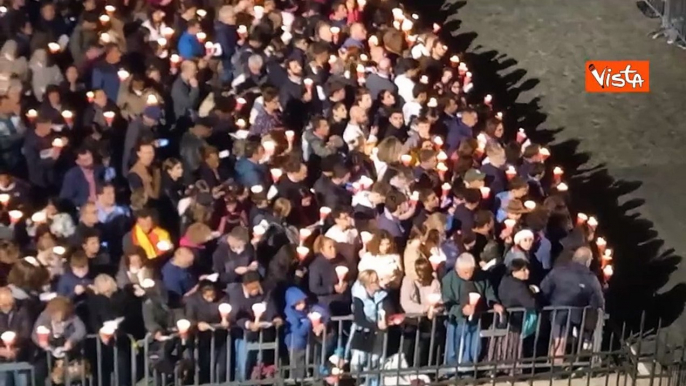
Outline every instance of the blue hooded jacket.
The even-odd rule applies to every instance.
[[[285,343],[288,349],[299,350],[304,350],[307,346],[308,339],[312,326],[311,322],[308,317],[308,312],[317,312],[322,315],[322,323],[327,323],[329,319],[328,311],[320,305],[306,306],[303,311],[296,310],[295,306],[298,302],[307,300],[307,296],[302,290],[297,287],[291,287],[287,289],[285,296],[286,306],[284,312],[286,318],[285,323]]]

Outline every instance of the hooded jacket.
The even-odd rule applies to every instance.
[[[289,350],[302,350],[306,348],[312,324],[308,316],[309,312],[318,312],[322,317],[322,323],[327,323],[329,319],[328,311],[320,305],[306,306],[304,310],[300,311],[295,309],[295,305],[300,302],[307,300],[307,295],[297,287],[291,287],[286,290],[285,299],[286,306],[284,310],[285,318],[285,344]]]
[[[380,318],[380,312],[382,308],[384,299],[388,296],[386,290],[379,290],[372,296],[370,296],[364,286],[357,280],[353,285],[351,291],[353,299],[354,323],[357,329],[368,330],[375,330],[377,327],[377,322]]]

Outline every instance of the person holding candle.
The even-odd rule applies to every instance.
[[[11,331],[15,333],[15,338],[11,346],[4,345],[0,350],[0,359],[4,362],[16,362],[28,360],[29,348],[28,344],[31,339],[31,328],[33,321],[27,309],[19,304],[14,298],[11,290],[7,287],[0,287],[0,331]],[[20,376],[6,374],[6,377],[14,377],[15,383]]]
[[[214,24],[214,38],[221,48],[222,53],[220,58],[223,70],[220,74],[223,83],[230,83],[233,79],[233,74],[234,70],[232,62],[232,58],[238,47],[239,36],[237,31],[236,20],[236,13],[233,6],[226,5],[219,8],[217,15],[217,19]]]
[[[528,338],[536,328],[538,317],[537,312],[542,308],[542,304],[537,287],[528,285],[530,273],[528,263],[524,260],[513,260],[507,272],[498,286],[498,292],[503,306],[507,308],[520,309],[524,307],[524,311],[508,312],[508,331],[506,335],[498,339],[493,351],[489,350],[491,360],[512,360],[522,357],[523,349],[530,348],[532,342],[522,340]]]
[[[69,260],[69,264],[68,268],[60,277],[56,286],[56,292],[60,295],[79,302],[85,300],[86,292],[93,283],[93,276],[90,272],[88,256],[82,251],[78,251],[73,254]]]
[[[353,325],[350,339],[351,355],[350,365],[352,372],[363,370],[370,370],[377,367],[381,358],[382,350],[383,333],[389,327],[385,315],[389,307],[387,298],[388,294],[380,284],[379,277],[374,270],[365,270],[360,272],[357,280],[353,285],[351,291],[353,298]],[[378,385],[378,380],[372,376],[367,376],[367,384]]]
[[[195,19],[190,19],[187,24],[186,29],[179,38],[177,50],[182,59],[187,60],[191,60],[204,57],[205,53],[203,46],[198,37],[198,34],[202,32],[200,22]]]
[[[342,161],[337,161],[333,167],[333,172],[330,178],[323,175],[315,182],[314,189],[317,196],[317,200],[321,206],[325,206],[331,208],[342,206],[350,206],[352,203],[352,192],[348,191],[345,187],[350,178],[350,171]]]
[[[359,273],[366,270],[375,271],[378,277],[380,285],[384,288],[390,289],[399,287],[402,277],[403,268],[398,254],[396,245],[391,234],[383,230],[374,233],[373,237],[366,247],[366,253],[361,256],[358,268]]]
[[[336,335],[334,331],[327,331],[327,327],[330,317],[327,307],[320,304],[309,304],[307,296],[299,287],[291,287],[286,290],[284,311],[285,319],[284,330],[284,342],[288,351],[289,363],[292,370],[290,377],[297,379],[304,377],[306,372],[306,350],[309,349],[311,343],[321,343],[325,351],[320,354],[323,358],[328,358],[336,347]],[[317,359],[312,363],[317,363],[321,359]]]
[[[123,170],[128,170],[126,178],[132,192],[139,188],[144,191],[148,200],[156,200],[160,198],[161,179],[161,175],[159,167],[153,164],[155,155],[155,149],[154,142],[148,137],[143,137],[136,143],[134,148],[136,157],[136,160],[132,167]]]
[[[431,321],[441,310],[440,303],[434,303],[433,298],[437,296],[440,300],[441,290],[440,283],[436,277],[429,261],[424,258],[416,260],[414,266],[416,278],[407,276],[403,278],[400,290],[400,306],[407,315],[409,320],[403,332],[405,337],[402,349],[409,364],[420,366],[428,363],[429,353],[429,345],[431,334]],[[420,342],[415,342],[418,335]],[[418,347],[418,352],[415,352],[415,347]],[[417,329],[421,330],[417,336]]]
[[[350,313],[349,283],[350,279],[355,272],[348,272],[343,279],[339,279],[336,267],[340,266],[349,268],[349,262],[337,253],[337,249],[335,241],[327,237],[321,236],[315,240],[313,248],[316,254],[314,258],[308,266],[308,290],[317,297],[317,301],[325,307],[333,315],[346,315]]]
[[[210,373],[216,371],[221,379],[225,379],[227,350],[226,341],[227,331],[230,326],[228,318],[222,318],[218,309],[220,304],[229,303],[229,299],[218,289],[216,283],[203,279],[198,286],[198,291],[187,298],[185,302],[184,314],[197,332],[197,338],[192,344],[198,352],[197,365],[200,370],[199,380],[204,384],[210,382]],[[217,368],[212,368],[212,358],[216,358],[214,364]]]
[[[295,159],[289,159],[283,166],[284,175],[275,186],[279,192],[279,196],[287,199],[291,202],[292,208],[288,221],[295,226],[300,227],[304,227],[310,225],[314,222],[314,210],[317,209],[314,204],[313,195],[308,189],[305,181],[308,175],[308,168],[302,161]]]
[[[56,162],[61,157],[62,147],[52,146],[55,136],[52,132],[52,121],[46,117],[38,116],[35,121],[35,129],[27,131],[23,146],[23,153],[26,159],[29,181],[34,188],[52,191],[57,183],[56,176]]]
[[[422,106],[428,101],[428,96],[429,90],[428,86],[422,83],[416,83],[412,91],[412,99],[409,100],[405,100],[405,103],[402,108],[404,120],[406,125],[410,125],[413,117],[415,118],[420,116],[422,110]]]
[[[117,74],[121,67],[121,59],[122,53],[116,43],[109,43],[104,46],[105,54],[103,60],[98,63],[93,70],[92,74],[91,85],[92,89],[102,89],[109,100],[116,103],[119,93],[121,80]]]
[[[497,222],[503,222],[509,212],[517,211],[513,207],[508,209],[511,201],[516,199],[521,205],[521,201],[528,193],[529,185],[523,178],[516,176],[509,183],[509,190],[496,193],[495,200],[497,210],[496,215]]]
[[[51,352],[58,348],[69,354],[71,360],[77,359],[79,354],[78,347],[86,337],[87,330],[83,322],[74,312],[74,305],[68,298],[59,296],[49,301],[46,306],[44,311],[39,315],[33,326],[32,340],[41,350]],[[35,368],[35,376],[39,379],[46,379],[48,375],[47,359],[46,355],[40,355],[34,364]]]
[[[534,235],[532,231],[528,229],[524,229],[517,231],[512,239],[512,247],[505,253],[504,263],[507,267],[511,267],[513,260],[525,260],[527,264],[531,264],[531,258],[530,254],[534,241]]]
[[[219,282],[229,285],[228,284],[240,282],[243,275],[251,271],[257,271],[259,267],[255,257],[255,251],[253,245],[250,243],[248,231],[245,227],[239,226],[232,229],[230,233],[220,242],[212,257],[213,265],[213,271],[219,274]]]
[[[502,314],[505,310],[499,303],[489,280],[480,271],[475,270],[476,264],[474,257],[468,253],[464,253],[459,256],[455,265],[455,269],[450,271],[442,280],[441,284],[443,300],[449,316],[447,334],[447,354],[446,363],[458,366],[476,363],[479,359],[481,347],[479,333],[479,323],[477,313],[485,305],[493,308],[497,313]],[[478,293],[478,297],[471,295]]]
[[[269,87],[262,90],[262,97],[263,101],[262,106],[255,119],[249,130],[250,135],[263,136],[269,133],[277,127],[282,127],[282,123],[279,115],[280,115],[281,106],[279,100],[279,90]]]
[[[574,307],[568,311],[557,312],[552,322],[552,338],[551,355],[555,355],[554,363],[559,364],[565,360],[561,356],[566,354],[567,341],[575,329],[579,331],[578,338],[583,340],[586,346],[590,341],[589,331],[594,329],[598,316],[597,310],[603,311],[605,305],[605,301],[602,287],[597,277],[589,268],[593,259],[593,252],[588,247],[581,247],[574,252],[571,261],[557,263],[541,283],[540,290],[551,306],[564,307]],[[590,307],[589,311],[581,308],[582,307]]]
[[[140,74],[134,74],[122,82],[116,103],[123,118],[130,121],[138,117],[143,115],[145,108],[151,105],[149,102],[153,97],[157,102],[164,100],[155,90],[148,86],[146,78]]]
[[[242,278],[242,284],[228,285],[227,293],[233,307],[231,315],[231,323],[241,329],[231,331],[233,339],[235,352],[234,362],[235,368],[234,376],[236,381],[245,381],[257,360],[257,351],[248,351],[247,346],[248,342],[254,343],[258,340],[262,330],[267,329],[272,325],[278,328],[282,325],[283,321],[278,315],[276,306],[271,296],[264,291],[260,282],[260,275],[255,271],[244,274]],[[269,339],[264,334],[262,339]],[[261,307],[255,306],[262,303]],[[261,310],[258,314],[255,310]]]
[[[311,120],[311,128],[305,131],[303,137],[303,143],[308,144],[304,148],[307,152],[305,158],[308,162],[309,165],[315,165],[321,162],[322,159],[328,156],[336,154],[340,148],[332,138],[336,136],[330,136],[330,124],[322,115],[315,115]]]
[[[145,252],[147,258],[152,260],[167,252],[171,242],[170,237],[168,232],[157,225],[153,219],[153,212],[149,209],[141,209],[135,213],[136,222],[132,230],[123,236],[122,247],[125,250],[133,246],[140,246]]]
[[[189,248],[182,247],[175,251],[172,258],[164,265],[161,271],[163,284],[169,295],[169,303],[176,306],[181,305],[185,298],[195,293],[198,288],[198,280],[190,270],[195,260],[193,252]]]
[[[104,172],[104,168],[100,165],[96,164],[91,150],[85,147],[80,147],[77,151],[76,165],[67,171],[64,177],[60,194],[60,199],[69,201],[75,207],[80,207],[88,201],[95,201],[97,194],[97,186],[103,182]]]
[[[235,176],[237,181],[245,187],[251,187],[265,184],[269,179],[269,172],[266,166],[261,163],[261,161],[265,155],[265,150],[261,143],[253,140],[248,140],[245,144],[244,152],[243,156],[238,159],[235,165]]]
[[[389,91],[393,93],[397,93],[398,89],[391,79],[392,64],[389,59],[383,59],[377,66],[376,71],[368,76],[365,85],[369,89],[370,95],[373,99],[377,99],[379,94],[383,91]],[[351,26],[351,39],[354,37],[353,33],[356,25]],[[364,31],[364,39],[366,39],[366,31]],[[365,28],[361,25],[359,25],[360,28]]]

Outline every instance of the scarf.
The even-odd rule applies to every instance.
[[[154,259],[165,251],[158,250],[157,245],[160,241],[165,241],[170,242],[170,238],[168,232],[158,227],[154,227],[152,231],[148,234],[147,234],[141,229],[139,225],[135,225],[133,231],[133,239],[134,245],[140,246],[145,252],[148,259]]]

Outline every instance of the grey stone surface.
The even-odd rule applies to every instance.
[[[598,215],[601,222],[600,230],[616,250],[615,273],[608,295],[610,310],[614,315],[637,326],[641,310],[647,311],[647,322],[655,326],[659,318],[681,337],[686,327],[686,318],[683,313],[686,296],[686,269],[680,259],[686,250],[686,161],[682,155],[686,147],[686,52],[661,40],[652,40],[648,34],[659,26],[659,20],[646,18],[631,0],[471,0],[444,2],[442,12],[436,12],[440,5],[414,4],[415,8],[424,8],[440,22],[445,18],[443,36],[453,35],[452,48],[467,52],[462,56],[475,72],[476,100],[487,93],[494,93],[496,107],[505,110],[506,124],[511,133],[518,127],[525,127],[533,138],[554,143],[551,163],[561,163],[571,178],[572,202],[580,210]],[[647,94],[587,94],[584,89],[584,63],[590,60],[650,60],[651,92]]]

